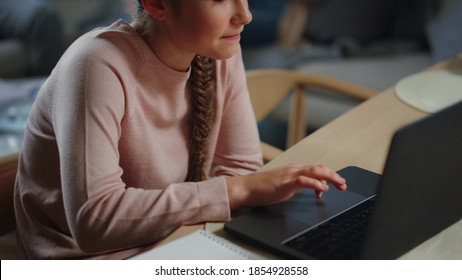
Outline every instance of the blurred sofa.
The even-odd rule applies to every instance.
[[[128,11],[131,0],[47,0],[55,6],[58,18],[49,23],[50,25],[62,24],[62,29],[55,26],[50,26],[53,31],[47,32],[44,29],[43,33],[58,32],[63,34],[63,45],[62,51],[79,36],[95,27],[108,24],[117,18],[130,19]],[[25,43],[26,38],[0,38],[0,78],[7,79],[20,78],[32,75],[28,68],[28,57],[29,55],[27,43]],[[55,12],[45,8],[37,9],[37,13],[48,13],[52,16],[55,16]],[[57,57],[49,63],[55,64]],[[49,34],[49,36],[56,36],[56,34]]]

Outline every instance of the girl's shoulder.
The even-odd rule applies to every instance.
[[[141,38],[138,34],[129,24],[122,20],[118,20],[109,26],[97,28],[90,31],[78,38],[68,49],[66,53],[77,59],[82,61],[89,57],[101,59],[103,61],[113,64],[125,63],[136,64],[140,63],[143,58],[146,51],[143,47],[143,42]]]

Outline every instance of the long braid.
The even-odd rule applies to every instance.
[[[209,136],[215,116],[215,64],[212,59],[198,55],[197,54],[192,63],[191,76],[189,80],[192,92],[191,100],[192,108],[192,128],[188,168],[188,173],[185,181],[197,182],[205,180],[207,176],[204,170],[204,164],[207,156],[206,152]]]

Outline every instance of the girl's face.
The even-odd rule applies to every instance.
[[[162,36],[158,36],[158,43],[163,44],[164,52],[169,50],[171,54],[175,56],[179,59],[182,57],[187,60],[189,65],[193,57],[197,54],[216,59],[226,59],[235,54],[239,46],[240,34],[243,30],[244,26],[250,22],[252,18],[251,14],[249,10],[247,0],[167,0],[167,17],[161,21],[159,26]]]

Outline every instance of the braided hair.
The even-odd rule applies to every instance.
[[[196,55],[191,66],[191,75],[189,81],[190,87],[192,91],[191,101],[192,109],[192,126],[190,147],[189,154],[188,172],[186,180],[195,182],[205,180],[207,176],[204,170],[204,166],[207,156],[206,152],[209,136],[213,123],[215,115],[215,62],[211,59],[200,55]]]

